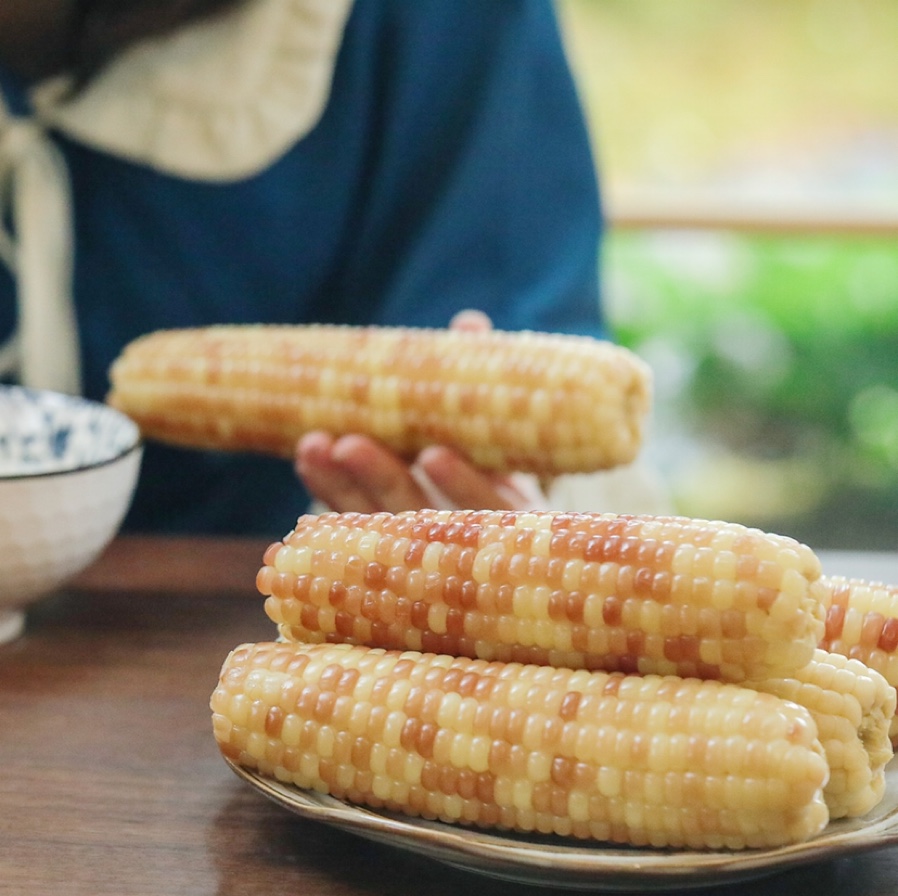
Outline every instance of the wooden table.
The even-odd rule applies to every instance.
[[[208,702],[223,657],[239,642],[272,637],[253,581],[265,545],[252,541],[120,539],[75,586],[34,606],[23,638],[0,649],[0,893],[21,896],[60,894],[135,896],[155,894],[218,894],[222,896],[344,894],[455,894],[471,891],[488,896],[537,893],[537,888],[485,878],[294,816],[266,799],[237,779],[221,760],[211,735]],[[729,894],[891,896],[898,892],[898,847],[825,862],[748,883],[699,891]]]

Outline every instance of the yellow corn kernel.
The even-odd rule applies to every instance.
[[[810,663],[792,676],[745,683],[750,687],[796,702],[808,709],[817,726],[818,736],[826,754],[831,774],[823,794],[832,818],[863,815],[875,806],[883,796],[885,785],[885,767],[894,754],[888,733],[896,710],[896,692],[879,673],[859,661],[818,649]]]
[[[602,469],[631,461],[640,448],[651,399],[651,379],[647,365],[621,346],[587,337],[529,332],[482,332],[388,327],[235,325],[155,332],[129,343],[110,370],[112,389],[107,401],[136,420],[146,437],[193,447],[259,451],[291,458],[298,438],[308,430],[322,429],[335,434],[368,433],[408,458],[434,442],[451,446],[484,468],[529,471],[546,475]]]
[[[803,840],[822,830],[829,816],[821,793],[829,772],[812,718],[803,707],[770,694],[715,681],[570,670],[391,651],[344,644],[301,645],[283,642],[241,645],[228,656],[211,699],[213,727],[221,752],[232,761],[300,787],[325,791],[340,799],[444,821],[659,847],[728,848],[769,847]],[[409,683],[399,745],[387,750],[375,725],[351,734],[360,746],[352,751],[353,774],[316,750],[322,739],[313,737],[300,749],[282,749],[282,720],[309,706],[307,721],[337,743],[345,730],[331,712],[331,694],[345,682],[368,683],[359,699],[370,704],[369,719],[378,715],[375,695],[387,692],[397,679]],[[473,700],[480,709],[461,731],[455,713],[442,713],[440,703]],[[524,683],[530,696],[525,707],[509,709],[508,690]],[[242,724],[232,718],[232,707],[247,699],[255,708]],[[405,779],[409,766],[415,770],[412,784]]]
[[[336,641],[536,664],[741,681],[791,673],[809,663],[822,633],[825,609],[816,586],[820,565],[812,550],[794,541],[737,525],[679,518],[545,512],[421,511],[393,515],[327,514],[300,518],[291,534],[269,548],[256,580],[268,613],[286,639],[311,642]],[[384,560],[366,562],[354,547],[362,533],[376,533]],[[327,545],[296,575],[293,552],[306,558],[309,544]],[[426,574],[420,569],[437,544],[441,553],[439,569]],[[362,594],[358,608],[350,606],[349,594]],[[389,548],[392,542],[406,546],[401,556]]]

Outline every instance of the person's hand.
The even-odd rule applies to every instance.
[[[449,447],[436,445],[425,448],[410,465],[375,439],[357,433],[336,437],[325,432],[317,431],[306,435],[297,443],[294,468],[313,498],[335,511],[370,513],[380,511],[396,512],[426,508],[497,509],[539,509],[545,506],[544,495],[533,477],[516,474],[505,476],[478,469]],[[470,310],[459,313],[451,323],[452,328],[479,331],[490,328],[492,322],[482,312]]]

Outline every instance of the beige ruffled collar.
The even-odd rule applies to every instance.
[[[63,102],[67,83],[60,78],[40,85],[31,96],[38,120],[88,145],[189,179],[232,180],[248,177],[267,167],[315,126],[328,100],[334,65],[352,0],[255,0],[225,15],[181,30],[173,35],[144,42],[123,54],[74,100]]]
[[[335,61],[353,0],[255,0],[224,16],[139,45],[122,55],[76,99],[65,101],[67,84],[62,78],[39,85],[32,93],[33,118],[12,117],[0,97],[0,260],[15,274],[18,329],[0,348],[0,375],[13,375],[26,385],[75,393],[81,390],[79,339],[71,291],[73,233],[71,200],[64,158],[46,132],[52,127],[91,147],[188,179],[224,182],[248,178],[269,166],[316,125],[328,101]]]

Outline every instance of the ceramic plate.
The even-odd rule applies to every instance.
[[[381,843],[419,853],[444,863],[497,878],[532,884],[610,892],[659,890],[669,888],[695,888],[762,877],[798,865],[898,843],[898,758],[887,767],[887,791],[879,806],[861,819],[839,820],[830,824],[819,836],[807,842],[774,849],[737,852],[687,852],[586,845],[577,840],[567,844],[554,839],[487,832],[390,814],[355,806],[315,792],[303,791],[227,762],[235,773],[265,796],[302,817],[326,823]]]

